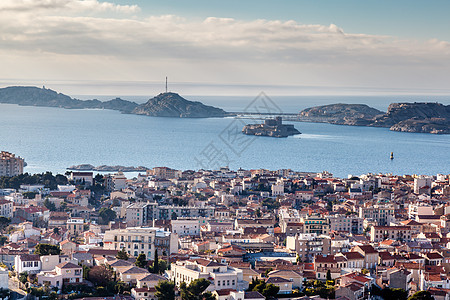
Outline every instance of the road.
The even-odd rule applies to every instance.
[[[14,276],[13,278],[9,278],[9,288],[11,293],[10,298],[11,300],[15,300],[24,298],[27,294],[26,292],[20,289],[19,290],[18,283],[19,283],[17,279]]]

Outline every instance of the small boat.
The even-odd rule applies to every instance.
[[[391,160],[395,159],[394,158],[393,152],[391,152],[390,157]]]

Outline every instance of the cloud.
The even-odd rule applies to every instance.
[[[61,11],[72,12],[90,11],[91,12],[101,12],[110,11],[122,13],[135,13],[140,11],[140,8],[136,5],[119,5],[108,2],[100,2],[96,0],[2,0],[0,3],[0,11],[23,12],[21,13],[31,12],[35,13],[44,11],[49,12]]]
[[[70,75],[63,71],[64,76],[81,76],[82,68],[98,76],[112,76],[110,71],[103,73],[98,69],[126,69],[131,80],[151,72],[160,73],[169,67],[180,76],[181,80],[189,81],[195,78],[234,82],[245,79],[256,82],[265,81],[273,83],[289,81],[293,84],[297,82],[316,84],[323,81],[332,86],[360,82],[367,84],[418,84],[424,78],[432,77],[436,84],[442,84],[449,80],[450,46],[449,42],[433,39],[426,41],[407,40],[389,36],[347,32],[336,24],[302,24],[292,20],[287,21],[258,19],[249,21],[212,17],[196,21],[172,15],[138,17],[121,14],[112,16],[107,12],[134,13],[140,10],[136,5],[121,5],[93,0],[1,0],[0,5],[0,53],[7,53],[9,57],[29,73],[37,73],[38,63],[33,60],[41,60],[47,74],[60,75],[58,68],[70,67],[77,71]],[[0,72],[0,78],[10,73]]]

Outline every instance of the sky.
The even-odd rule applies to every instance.
[[[1,0],[0,5],[0,87],[15,85],[42,85],[70,95],[153,95],[164,90],[164,79],[168,75],[170,89],[181,93],[195,95],[255,95],[260,91],[276,95],[335,94],[450,94],[450,17],[450,0],[423,1],[304,0],[269,1],[265,0],[189,0],[112,0],[108,1],[88,0]]]

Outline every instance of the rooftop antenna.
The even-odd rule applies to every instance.
[[[166,82],[165,91],[167,94],[168,90],[168,79],[166,75]]]

